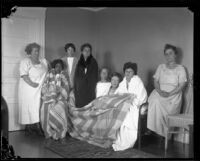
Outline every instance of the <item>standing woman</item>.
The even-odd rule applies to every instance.
[[[27,126],[25,128],[26,133],[31,133],[36,130],[39,134],[41,134],[39,121],[40,122],[39,112],[40,106],[41,92],[41,88],[46,74],[48,69],[48,65],[46,59],[44,58],[40,58],[40,47],[41,46],[36,43],[31,43],[26,46],[25,51],[27,53],[27,57],[22,60],[21,59],[19,71],[20,70],[19,92],[19,123]]]
[[[159,65],[153,77],[154,77],[154,84],[155,88],[150,95],[148,99],[149,105],[148,110],[148,114],[147,127],[152,131],[163,137],[165,136],[166,118],[167,115],[172,114],[176,114],[180,112],[181,105],[182,101],[182,91],[187,81],[186,74],[185,70],[183,66],[176,63],[177,50],[175,46],[168,44],[166,44],[164,50],[164,55],[166,59],[166,63],[164,64]]]
[[[81,55],[79,60],[75,71],[74,84],[74,90],[76,106],[78,108],[82,107],[86,105],[94,99],[95,99],[95,92],[96,84],[98,80],[98,65],[95,59],[92,55],[92,46],[88,43],[86,43],[81,46]]]
[[[67,74],[68,79],[69,77],[70,83],[70,89],[73,89],[74,85],[74,78],[75,70],[78,60],[74,55],[76,50],[75,45],[72,43],[67,43],[65,46],[65,50],[66,54],[62,59],[65,64],[65,71]]]

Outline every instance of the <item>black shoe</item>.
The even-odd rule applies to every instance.
[[[152,135],[154,133],[150,130],[147,130],[145,133],[145,135]]]
[[[44,136],[44,134],[41,128],[39,123],[35,123],[33,126],[34,133],[41,136]]]
[[[25,128],[25,135],[28,136],[32,134],[32,132],[31,125],[26,125]]]

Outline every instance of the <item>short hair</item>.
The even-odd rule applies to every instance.
[[[56,64],[60,64],[62,68],[63,71],[64,67],[64,62],[60,59],[56,59],[51,62],[51,67],[54,68],[55,68]]]
[[[119,78],[119,82],[123,81],[122,80],[122,77],[120,73],[116,72],[115,72],[111,74],[111,80],[113,76],[114,77],[118,77]]]
[[[30,55],[33,48],[38,48],[40,51],[40,45],[34,42],[35,43],[31,43],[26,46],[25,51],[27,54],[28,55]]]
[[[75,45],[72,43],[67,43],[64,48],[65,48],[66,53],[69,47],[70,49],[70,47],[73,48],[74,51],[76,51]]]
[[[125,62],[123,69],[123,70],[125,74],[125,70],[129,68],[131,68],[133,70],[135,75],[137,75],[137,64],[136,63],[128,62],[126,64]]]
[[[171,49],[174,51],[174,52],[176,56],[178,54],[177,47],[173,45],[169,44],[165,44],[164,51],[164,55],[166,51],[166,50]]]
[[[87,43],[83,43],[85,44],[81,45],[81,53],[85,47],[91,48],[90,49],[91,53],[92,52],[92,48],[91,44]]]

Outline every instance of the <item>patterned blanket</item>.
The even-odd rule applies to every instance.
[[[129,109],[134,98],[135,97],[131,94],[118,95],[108,96],[101,97],[96,99],[87,105],[81,108],[75,108],[74,98],[73,93],[70,97],[69,104],[69,109],[68,113],[69,117],[68,127],[68,131],[71,136],[78,139],[86,141],[91,144],[106,148],[110,147],[115,139],[116,139],[117,133],[124,120]]]

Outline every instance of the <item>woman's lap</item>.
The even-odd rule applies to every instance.
[[[66,134],[67,130],[67,119],[65,107],[65,103],[63,102],[59,102],[55,103],[53,102],[49,102],[45,103],[45,101],[42,106],[41,113],[41,119],[42,127],[45,133],[46,137],[54,136],[54,138],[58,138],[59,137],[63,138],[64,136],[62,135]]]

